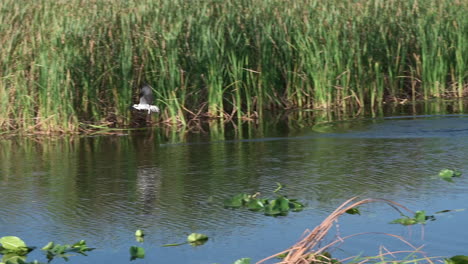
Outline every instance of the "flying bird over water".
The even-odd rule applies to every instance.
[[[140,96],[139,103],[140,104],[135,104],[132,106],[134,109],[141,110],[147,110],[149,115],[152,112],[158,112],[160,111],[158,107],[154,105],[152,105],[153,101],[153,93],[151,87],[148,85],[144,85],[141,89],[139,96]]]

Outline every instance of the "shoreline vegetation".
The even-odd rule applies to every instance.
[[[264,117],[267,112],[288,109],[331,109],[345,113],[355,109],[379,109],[386,102],[411,102],[436,98],[461,98],[468,93],[468,1],[396,0],[375,0],[353,1],[216,0],[198,1],[175,0],[107,1],[3,0],[0,4],[0,130],[10,132],[44,133],[77,133],[95,129],[138,127],[146,118],[127,108],[136,101],[141,83],[149,83],[154,89],[156,103],[161,109],[161,113],[152,117],[152,121],[185,128],[200,119],[242,122]]]

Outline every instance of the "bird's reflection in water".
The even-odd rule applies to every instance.
[[[139,167],[137,173],[137,183],[138,199],[143,205],[142,209],[144,214],[150,214],[155,205],[156,201],[158,197],[158,192],[160,188],[161,184],[161,170],[156,167]]]

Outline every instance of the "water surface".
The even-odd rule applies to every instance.
[[[47,242],[70,243],[85,239],[89,246],[98,248],[87,257],[74,257],[67,263],[129,263],[129,247],[135,245],[145,247],[147,255],[140,263],[231,263],[242,257],[249,257],[256,261],[287,248],[296,242],[305,229],[314,227],[342,202],[354,196],[392,199],[414,210],[425,210],[430,214],[440,210],[465,208],[468,203],[468,115],[428,115],[424,116],[405,116],[326,123],[294,129],[274,129],[260,135],[246,133],[242,136],[226,131],[223,137],[200,133],[175,142],[150,131],[132,133],[128,135],[54,139],[14,138],[0,142],[0,236],[13,235],[23,238],[28,245],[43,247]],[[401,235],[434,256],[467,254],[468,215],[466,211],[438,215],[436,221],[428,223],[424,229],[387,224],[400,215],[382,203],[362,207],[362,216],[344,216],[339,223],[340,236],[362,232],[379,231]],[[260,193],[271,198],[277,182],[285,184],[284,193],[305,202],[308,209],[282,217],[267,217],[257,212],[223,209],[222,200],[240,192]],[[381,244],[392,250],[409,249],[399,242],[382,236],[373,235],[354,238],[332,253],[341,257],[359,254],[377,254]],[[160,247],[164,244],[182,242],[193,232],[204,233],[211,238],[204,246]],[[452,184],[433,177],[443,168],[455,168],[465,174]],[[143,229],[147,235],[142,245],[134,240],[135,229]],[[46,260],[39,249],[30,254],[30,259]]]

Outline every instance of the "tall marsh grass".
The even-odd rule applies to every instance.
[[[202,116],[223,119],[237,118],[242,119],[262,116],[263,111],[278,108],[379,107],[384,101],[402,98],[462,97],[467,93],[468,73],[468,2],[460,0],[330,0],[291,1],[281,0],[131,0],[127,1],[93,0],[89,1],[75,0],[1,0],[0,8],[0,129],[5,130],[30,130],[47,132],[78,131],[82,122],[120,126],[130,125],[132,115],[127,106],[136,100],[140,83],[147,82],[155,88],[155,96],[162,113],[153,119],[184,125],[191,119]]]

